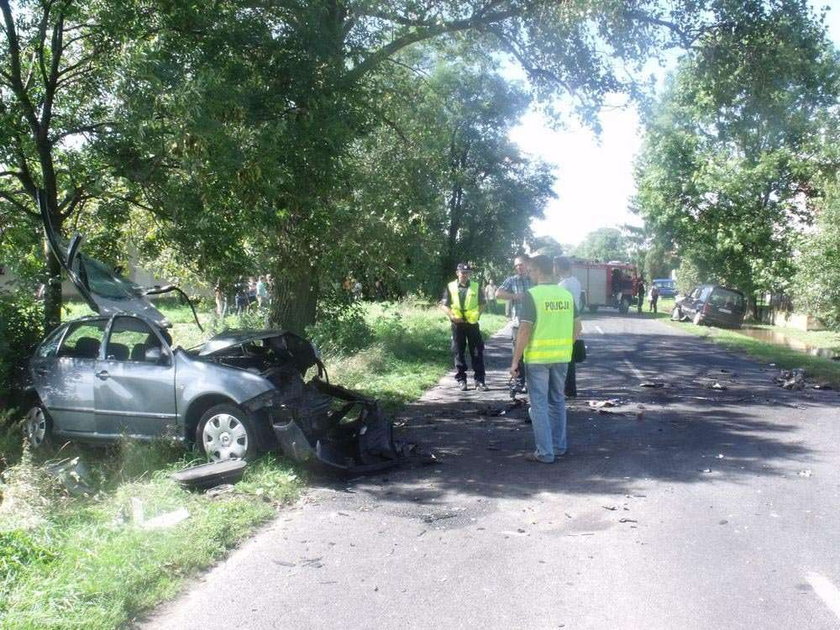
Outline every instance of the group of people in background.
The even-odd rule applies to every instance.
[[[580,333],[581,285],[572,274],[569,260],[564,258],[553,259],[547,256],[519,256],[514,261],[514,274],[509,277],[490,295],[491,282],[482,290],[478,283],[471,279],[472,269],[466,262],[456,265],[456,279],[448,284],[440,300],[440,308],[451,321],[451,345],[456,370],[455,379],[460,391],[467,391],[467,351],[473,368],[475,390],[485,391],[489,389],[485,383],[484,345],[479,326],[480,314],[497,299],[509,302],[513,348],[509,375],[516,390],[529,393],[529,411],[535,442],[535,451],[526,455],[529,462],[550,463],[567,452],[565,397],[577,395],[572,348]]]
[[[648,300],[650,312],[657,313],[658,303],[660,292],[658,287],[652,283],[646,294],[645,288],[645,284],[643,276],[639,276],[634,279],[634,286],[633,293],[636,297],[637,301],[637,312],[642,313],[646,295]]]
[[[228,314],[234,313],[240,315],[253,308],[266,309],[270,307],[274,288],[274,277],[270,274],[246,277],[240,276],[233,286],[232,294],[233,294],[232,308],[228,299],[229,295],[225,290],[221,280],[216,283],[214,290],[214,296],[216,307],[216,315],[221,318]]]

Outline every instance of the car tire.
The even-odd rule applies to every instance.
[[[696,312],[692,320],[695,325],[700,326],[703,324],[702,318],[700,313]]]
[[[588,305],[587,307],[590,313],[597,313],[598,309],[598,305]]]
[[[209,461],[222,461],[230,459],[251,459],[258,454],[257,433],[253,420],[247,413],[236,405],[226,403],[213,406],[203,414],[196,428],[196,443],[201,451],[206,455]]]
[[[49,414],[42,404],[39,401],[32,404],[29,408],[25,416],[24,423],[24,431],[32,451],[44,451],[49,450],[52,444],[52,420]]]

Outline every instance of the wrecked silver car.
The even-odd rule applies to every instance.
[[[296,460],[321,464],[329,468],[354,472],[381,470],[398,462],[400,456],[392,440],[392,429],[373,399],[330,383],[314,345],[296,334],[280,330],[227,331],[190,350],[174,346],[167,330],[169,323],[145,296],[172,288],[144,290],[116,274],[104,264],[79,254],[80,237],[74,237],[65,249],[44,217],[51,248],[89,305],[98,315],[67,322],[52,331],[39,345],[27,366],[25,389],[26,410],[25,427],[32,448],[41,448],[55,438],[108,443],[126,437],[148,439],[168,436],[197,446],[210,460],[243,459],[277,448]]]
[[[42,342],[28,364],[26,431],[32,446],[38,448],[54,438],[107,442],[125,437],[147,439],[171,437],[193,443],[212,460],[247,458],[278,447],[295,460],[317,462],[343,470],[378,469],[396,461],[397,455],[392,442],[390,425],[384,420],[375,400],[327,382],[325,370],[312,345],[300,336],[279,330],[226,332],[191,350],[172,346],[168,333],[143,317],[117,313],[109,317],[88,317],[63,324]],[[315,373],[307,383],[304,378],[311,368]]]

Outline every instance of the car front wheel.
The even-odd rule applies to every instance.
[[[52,431],[52,421],[44,407],[39,402],[33,404],[29,409],[25,417],[24,426],[26,436],[33,451],[43,449],[49,448],[51,443]]]
[[[702,325],[702,319],[701,315],[698,311],[694,316],[692,320],[694,324],[698,326]]]
[[[681,321],[683,318],[682,312],[678,306],[675,306],[671,314],[671,320],[674,321]]]
[[[220,404],[212,407],[203,414],[198,424],[196,432],[196,442],[210,461],[221,461],[231,459],[250,459],[258,453],[256,431],[253,421],[245,411],[232,404]]]

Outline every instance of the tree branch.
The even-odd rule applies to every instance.
[[[406,26],[415,27],[415,30],[397,38],[371,54],[357,66],[348,72],[348,80],[354,82],[400,50],[418,42],[433,38],[446,33],[451,33],[486,27],[523,14],[523,9],[510,9],[491,13],[478,13],[469,18],[436,24],[429,24],[425,22],[416,22],[409,19],[391,15],[377,11],[365,12],[366,16],[394,22]],[[564,3],[568,0],[557,0]]]
[[[39,214],[33,211],[10,194],[5,191],[0,190],[0,198],[5,200],[14,206],[19,210],[23,212],[28,215],[36,218],[40,216]]]
[[[5,24],[9,51],[10,71],[8,78],[11,88],[19,100],[23,109],[25,117],[34,134],[40,133],[40,125],[35,110],[23,84],[21,70],[20,45],[14,22],[9,0],[0,0],[0,8],[2,12]]]

